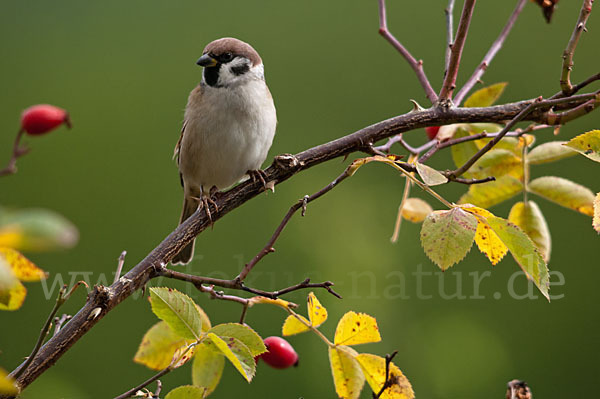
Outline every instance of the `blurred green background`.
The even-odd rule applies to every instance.
[[[178,136],[188,92],[201,80],[201,69],[194,64],[206,43],[222,36],[235,36],[253,44],[265,62],[267,80],[277,105],[279,125],[269,160],[278,153],[297,152],[410,110],[410,98],[428,104],[419,85],[405,61],[378,35],[376,1],[345,0],[327,1],[118,1],[3,1],[0,7],[0,139],[0,163],[7,163],[21,110],[34,103],[50,103],[69,109],[75,128],[28,140],[34,151],[18,162],[19,174],[1,180],[0,204],[15,207],[46,207],[62,213],[80,227],[81,243],[70,251],[28,256],[51,274],[47,284],[28,283],[29,294],[21,311],[0,313],[0,365],[11,371],[30,351],[53,301],[44,295],[59,275],[67,282],[88,277],[93,284],[112,278],[119,253],[127,249],[126,269],[132,267],[177,226],[182,195],[172,151]],[[249,283],[270,291],[311,277],[316,281],[333,280],[344,300],[317,291],[330,316],[322,331],[332,337],[337,320],[349,309],[376,316],[384,341],[356,348],[381,355],[399,350],[395,361],[411,381],[419,398],[503,398],[506,382],[514,378],[527,380],[538,398],[584,397],[597,390],[598,335],[598,239],[589,218],[536,198],[551,228],[554,246],[549,268],[563,274],[565,284],[552,289],[555,300],[511,298],[509,293],[526,294],[529,287],[522,276],[510,279],[519,268],[509,256],[493,269],[475,247],[463,262],[442,275],[419,248],[419,226],[404,222],[398,245],[389,242],[404,181],[390,167],[369,165],[317,203],[311,204],[305,217],[295,216],[271,254],[252,272]],[[118,306],[26,391],[25,398],[110,398],[145,380],[153,373],[131,361],[144,332],[156,321],[147,301],[137,295]],[[307,171],[236,210],[200,236],[189,272],[231,278],[264,244],[290,205],[306,194],[316,191],[336,177],[350,161],[336,160]],[[528,3],[510,38],[484,77],[485,83],[510,82],[501,102],[551,95],[558,90],[561,56],[579,11],[581,1],[562,1],[551,25],[546,24],[537,5]],[[227,367],[215,398],[322,398],[335,396],[325,347],[315,335],[305,334],[289,338],[301,356],[299,368],[281,371],[259,364],[256,378],[249,386],[231,366]],[[445,0],[429,1],[388,1],[389,28],[424,64],[433,86],[440,87],[443,65]],[[477,4],[459,75],[460,84],[468,77],[511,14],[515,1],[482,1]],[[551,165],[534,167],[532,176],[561,175],[599,191],[598,165],[580,156]],[[592,15],[575,57],[575,82],[597,73],[598,15]],[[155,280],[151,284],[176,286],[193,296],[216,323],[238,320],[239,305],[212,301],[184,285]],[[251,309],[247,320],[262,336],[279,335],[285,313],[264,305]],[[559,139],[566,139],[600,125],[598,112],[563,127]],[[189,364],[163,378],[164,390],[191,382]],[[86,299],[82,289],[62,309],[74,314]],[[466,188],[452,184],[438,190],[455,201]],[[431,164],[440,168],[451,167],[449,151],[435,156]],[[424,141],[423,130],[405,135],[414,145]],[[507,217],[511,202],[492,208],[496,214]],[[297,292],[285,298],[303,304],[307,292]],[[491,273],[481,281],[477,300],[472,279]],[[551,129],[538,133],[538,143],[552,138]],[[467,299],[444,299],[459,288]],[[367,387],[362,398],[371,397]]]

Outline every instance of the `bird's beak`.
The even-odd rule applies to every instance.
[[[203,67],[213,67],[217,65],[217,60],[207,54],[203,54],[197,61],[196,64]]]

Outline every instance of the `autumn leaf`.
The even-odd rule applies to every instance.
[[[376,319],[369,315],[362,313],[357,313],[350,311],[345,314],[340,320],[336,328],[334,340],[335,345],[354,345],[375,342],[379,342],[381,338],[377,324]]]
[[[372,354],[359,354],[356,359],[362,369],[367,381],[374,393],[379,393],[387,379],[393,382],[381,395],[379,399],[413,399],[415,395],[409,380],[405,377],[399,368],[392,362],[389,365],[389,378],[386,375],[386,359]]]
[[[310,330],[310,321],[301,315],[289,315],[286,319],[282,327],[282,336],[289,336],[305,332]],[[304,321],[304,323],[297,319],[299,318]]]
[[[5,310],[12,311],[21,307],[26,297],[26,289],[20,281],[18,280],[10,266],[4,259],[0,257],[0,310]]]
[[[184,339],[178,335],[170,328],[166,322],[160,321],[150,328],[145,334],[134,357],[134,362],[144,365],[149,368],[155,370],[161,370],[169,366],[174,359],[178,349],[182,348],[186,348],[194,341]]]
[[[537,204],[533,201],[528,201],[527,205],[520,201],[515,204],[512,208],[509,215],[508,220],[521,228],[534,243],[540,252],[546,263],[549,263],[551,248],[551,239],[550,232],[545,219]]]
[[[473,93],[464,103],[464,107],[487,107],[492,105],[499,99],[508,83],[506,82],[500,82],[492,85],[481,89]]]
[[[585,187],[569,180],[560,177],[548,176],[535,179],[529,183],[528,190],[533,193],[564,207],[574,210],[589,216],[594,216],[594,211],[593,209],[594,195],[592,191]]]
[[[356,360],[357,352],[351,348],[346,346],[335,346],[329,348],[329,358],[336,392],[340,399],[358,399],[364,384],[365,378],[360,366]]]
[[[528,163],[534,165],[547,163],[556,161],[576,155],[576,152],[564,145],[566,141],[553,141],[544,143],[533,148],[527,155]]]
[[[515,155],[512,151],[505,149],[493,149],[482,156],[469,170],[472,175],[476,178],[484,178],[489,176],[493,176],[497,178],[509,174],[518,179],[522,178],[523,170],[522,160],[520,156]]]
[[[0,247],[0,255],[11,267],[16,277],[21,281],[30,282],[38,281],[47,278],[47,273],[40,269],[32,262],[19,252],[11,248],[4,247]]]
[[[18,390],[15,385],[14,380],[9,376],[5,370],[0,368],[0,395],[18,395]]]
[[[180,386],[170,391],[165,397],[165,399],[202,399],[206,397],[205,389],[198,387],[190,385],[183,385],[185,386]]]
[[[307,301],[308,313],[311,326],[316,327],[320,326],[324,322],[326,321],[328,316],[326,308],[323,307],[313,292],[310,292]]]
[[[511,198],[522,191],[523,187],[522,182],[509,175],[505,175],[496,180],[480,184],[470,185],[468,192],[463,195],[459,200],[460,205],[468,203],[483,208],[488,208]]]
[[[495,266],[506,254],[509,250],[498,236],[487,223],[487,218],[493,216],[494,216],[490,211],[467,204],[462,206],[461,207],[468,212],[480,216],[477,220],[477,228],[475,236],[475,241],[479,249],[490,261]]]
[[[255,374],[256,364],[251,352],[245,344],[233,337],[226,337],[222,338],[213,333],[209,332],[206,337],[209,338],[204,342],[213,349],[221,352],[233,365],[244,378],[250,383]]]
[[[574,150],[596,162],[600,162],[600,130],[593,130],[575,137],[565,144],[565,146]]]
[[[431,206],[425,201],[419,198],[408,198],[404,201],[401,212],[402,217],[414,223],[419,223],[423,221],[433,210]]]
[[[532,240],[517,226],[509,221],[495,216],[491,216],[486,218],[488,224],[508,248],[517,263],[526,275],[528,279],[532,280],[544,296],[549,300],[548,292],[549,286],[549,273],[545,262]]]
[[[253,329],[248,326],[237,323],[224,323],[216,326],[208,331],[217,335],[222,338],[227,337],[233,337],[242,342],[250,351],[253,357],[257,356],[267,351],[267,349],[262,339]]]
[[[427,216],[421,228],[421,242],[427,256],[443,270],[462,260],[471,248],[477,227],[477,221],[474,216],[457,207],[447,211],[436,211]]]

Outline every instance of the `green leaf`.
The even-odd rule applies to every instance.
[[[545,219],[537,204],[533,201],[528,201],[527,205],[521,201],[515,204],[512,208],[509,215],[508,220],[521,228],[533,242],[540,252],[545,262],[549,262],[551,250],[551,239],[550,232]]]
[[[418,173],[421,177],[426,185],[431,186],[447,183],[448,179],[444,175],[438,171],[426,165],[416,162],[416,168]]]
[[[545,262],[532,240],[516,225],[504,219],[494,216],[486,218],[489,225],[502,241],[506,245],[516,261],[524,272],[528,279],[532,280],[544,296],[549,300],[548,292],[549,288],[549,273]]]
[[[192,381],[195,386],[202,387],[206,390],[205,395],[207,396],[215,390],[221,378],[224,367],[225,361],[224,355],[210,346],[202,342],[197,348],[192,366]]]
[[[394,382],[381,394],[380,399],[413,399],[415,395],[411,385],[407,378],[403,374],[399,368],[392,362],[389,365],[389,378],[386,372],[386,359],[379,356],[364,353],[356,355],[356,359],[363,371],[367,381],[373,391],[378,393],[385,384],[386,380]]]
[[[509,174],[516,178],[522,177],[523,171],[523,167],[521,158],[515,155],[512,151],[505,149],[493,149],[483,155],[469,170],[472,175],[476,178],[484,178],[489,176],[493,176],[497,178]]]
[[[600,130],[593,130],[575,137],[565,144],[565,146],[569,147],[596,162],[600,162]]]
[[[505,175],[494,181],[469,186],[469,190],[459,200],[459,204],[464,204],[469,203],[482,208],[488,208],[511,198],[522,191],[523,187],[521,182],[513,177],[508,175]]]
[[[566,141],[553,141],[544,143],[533,148],[527,155],[528,163],[534,165],[547,163],[556,161],[576,155],[576,152],[565,146]]]
[[[329,348],[329,358],[336,392],[338,397],[346,399],[358,399],[364,384],[365,378],[360,366],[356,360],[357,352],[351,348],[346,346],[335,346]]]
[[[190,385],[183,385],[185,386],[180,386],[170,391],[165,397],[165,399],[204,399],[206,395],[205,394],[205,389]]]
[[[10,247],[19,251],[46,251],[73,247],[77,243],[79,236],[77,228],[69,221],[62,216],[52,211],[43,209],[27,209],[11,211],[0,210],[0,246]]]
[[[267,350],[261,337],[250,327],[237,323],[228,323],[224,324],[219,324],[208,331],[222,337],[232,337],[237,339],[247,346],[253,357],[254,357],[263,353]]]
[[[144,365],[149,368],[155,370],[160,370],[164,369],[170,365],[179,349],[185,348],[194,341],[184,339],[172,331],[166,322],[160,321],[150,328],[145,334],[135,355],[134,362]]]
[[[210,346],[224,354],[225,356],[245,379],[250,382],[254,376],[256,364],[250,350],[242,342],[235,338],[231,337],[226,337],[222,338],[213,333],[209,332],[206,337],[211,341],[204,341]]]
[[[152,310],[158,317],[166,322],[174,332],[183,338],[190,339],[199,340],[202,333],[202,318],[193,300],[186,295],[174,289],[163,287],[154,287],[150,289],[150,294]]]
[[[453,208],[452,210],[446,211],[436,211],[430,214],[423,223],[421,231],[421,242],[427,256],[443,270],[462,260],[469,251],[472,245],[477,227],[477,219],[471,214],[466,212],[459,208]]]
[[[544,176],[536,179],[530,182],[528,186],[529,191],[546,199],[562,206],[579,212],[592,217],[594,213],[593,207],[594,195],[592,191],[585,187],[569,180],[560,177],[548,176]]]
[[[497,83],[479,90],[473,93],[464,103],[464,107],[486,107],[490,106],[495,103],[502,94],[507,84],[506,82],[500,82],[502,83]]]

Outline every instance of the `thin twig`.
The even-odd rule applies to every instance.
[[[406,201],[410,193],[410,190],[412,183],[407,177],[406,179],[402,197],[397,213],[396,222],[395,222],[393,234],[390,240],[392,243],[396,243],[398,239],[402,220],[402,211],[404,207]]]
[[[127,254],[127,251],[123,250],[118,259],[118,261],[117,270],[116,270],[114,279],[113,284],[117,282],[119,280],[124,263],[126,254]]]
[[[446,35],[445,65],[445,74],[447,73],[449,66],[451,54],[451,50],[454,41],[453,36],[454,32],[453,21],[453,13],[455,0],[448,0],[448,6],[444,9],[446,20],[446,26],[447,30]]]
[[[154,393],[154,398],[158,399],[162,389],[162,384],[160,380],[157,380],[156,383],[157,383],[157,387]]]
[[[569,41],[563,53],[563,59],[562,72],[560,82],[561,89],[564,94],[567,95],[573,94],[573,87],[571,83],[571,73],[573,66],[573,61],[574,53],[581,35],[586,29],[586,23],[592,11],[593,0],[583,0],[583,2],[578,19]]]
[[[386,364],[385,381],[380,390],[376,395],[374,391],[373,393],[373,399],[379,399],[386,389],[393,385],[394,381],[390,378],[390,365],[393,359],[399,351],[395,351],[391,354],[386,354],[385,358]]]
[[[399,143],[408,151],[412,154],[418,154],[418,150],[409,145],[403,138],[401,133],[388,139],[388,140],[384,145],[373,147],[374,150],[385,154],[389,153],[393,144]]]
[[[427,97],[433,105],[437,101],[438,97],[431,85],[424,71],[422,60],[417,61],[407,49],[392,35],[388,29],[387,24],[386,9],[385,0],[378,0],[379,8],[379,33],[403,56],[415,73],[425,92]]]
[[[30,150],[29,148],[20,146],[20,142],[25,132],[22,128],[17,134],[13,147],[12,155],[7,166],[4,169],[0,170],[0,177],[13,174],[17,172],[16,163],[17,159],[28,153]]]
[[[348,168],[334,180],[322,189],[310,196],[305,197],[293,205],[292,205],[267,243],[259,253],[249,262],[245,266],[236,278],[237,281],[242,282],[258,262],[268,254],[275,251],[273,246],[287,224],[296,211],[301,208],[303,209],[302,216],[304,215],[307,204],[319,198],[330,191],[349,176]]]
[[[498,37],[494,42],[484,57],[482,61],[471,76],[460,90],[459,90],[454,99],[454,105],[460,105],[465,97],[482,77],[491,62],[503,45],[525,5],[528,0],[518,0],[516,7]]]
[[[568,122],[578,118],[592,111],[600,105],[600,93],[596,95],[596,98],[588,100],[588,101],[574,108],[564,112],[560,113],[555,113],[552,111],[548,111],[546,115],[547,123],[551,125],[562,125]]]
[[[52,322],[55,316],[59,309],[65,301],[65,294],[67,289],[67,285],[63,285],[59,292],[53,308],[47,318],[41,330],[37,341],[31,353],[24,363],[16,370],[13,373],[13,378],[18,378],[22,373],[29,365],[31,363],[41,347],[52,326]]]
[[[141,390],[153,382],[156,381],[163,376],[171,371],[176,368],[177,364],[184,358],[191,349],[200,342],[195,342],[187,346],[187,348],[177,359],[173,359],[169,366],[159,372],[142,383],[137,386],[118,396],[113,399],[125,399],[134,396],[137,392]],[[157,389],[160,393],[160,383],[157,383],[158,387]]]
[[[463,49],[466,39],[476,0],[465,0],[461,16],[457,30],[456,38],[451,49],[450,60],[439,97],[439,104],[445,104],[451,100],[452,94],[456,87],[456,81]]]
[[[63,314],[60,318],[55,316],[54,321],[55,326],[54,328],[54,332],[53,336],[56,336],[64,324],[72,318],[72,316],[67,314]]]

